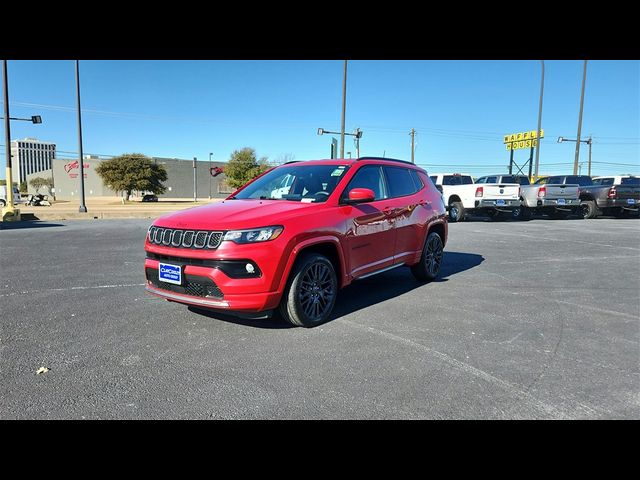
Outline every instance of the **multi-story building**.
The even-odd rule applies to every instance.
[[[12,169],[14,173],[14,180],[19,184],[27,179],[27,175],[52,169],[52,161],[55,156],[56,148],[56,144],[49,142],[43,142],[33,138],[23,138],[25,139],[11,141]]]

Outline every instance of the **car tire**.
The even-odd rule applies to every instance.
[[[453,223],[465,221],[465,210],[463,204],[460,202],[452,202],[449,208],[448,217],[449,215],[449,221]]]
[[[596,217],[598,213],[597,208],[595,201],[591,200],[586,200],[581,202],[580,206],[582,217],[585,219],[591,219]]]
[[[1,199],[0,200],[0,208],[4,208],[6,205],[6,204],[5,200]]]
[[[432,281],[436,279],[440,271],[443,255],[443,250],[444,246],[441,238],[439,234],[435,232],[431,232],[427,237],[419,263],[411,266],[411,271],[415,278],[421,281]]]
[[[338,286],[337,277],[332,263],[324,256],[317,253],[304,254],[296,260],[280,304],[279,309],[283,319],[292,325],[304,327],[314,327],[327,321],[335,304]]]
[[[532,209],[528,207],[522,206],[520,209],[520,215],[519,219],[522,220],[527,220],[527,221],[531,219],[533,214]]]

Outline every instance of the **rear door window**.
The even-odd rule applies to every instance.
[[[415,188],[415,192],[421,190],[424,186],[424,184],[417,171],[411,169],[410,172],[412,178],[413,178]]]
[[[389,196],[392,198],[411,195],[417,191],[409,169],[405,168],[384,166],[383,169],[386,175],[389,192]]]

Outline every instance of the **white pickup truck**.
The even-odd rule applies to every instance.
[[[463,221],[468,213],[478,213],[485,214],[492,219],[502,218],[502,214],[513,215],[513,210],[520,209],[520,185],[515,182],[502,183],[492,180],[498,176],[483,177],[474,183],[471,175],[456,173],[437,173],[428,175],[434,184],[441,187],[443,200],[447,208],[450,222],[456,222]]]
[[[521,190],[522,207],[518,216],[521,220],[530,218],[533,212],[546,214],[555,219],[565,219],[572,215],[578,215],[580,212],[580,185],[576,183],[563,184],[563,180],[566,176],[552,176],[540,178],[535,184],[529,185],[527,179]]]

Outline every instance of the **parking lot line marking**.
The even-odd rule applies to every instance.
[[[443,353],[411,340],[376,328],[359,324],[355,322],[344,319],[345,323],[352,326],[400,343],[416,348],[437,358],[459,369],[466,373],[473,375],[501,388],[518,397],[523,398],[530,403],[543,410],[555,419],[570,419],[574,418],[556,408],[541,401],[531,395],[508,382],[498,378],[488,373]]]
[[[624,256],[615,256],[605,257],[601,256],[577,257],[571,258],[567,257],[549,258],[536,259],[532,260],[512,261],[504,261],[496,264],[496,265],[511,264],[525,264],[529,263],[552,262],[564,262],[587,261],[598,261],[616,259],[630,259],[629,255]]]
[[[626,317],[631,318],[635,320],[640,320],[640,315],[634,315],[622,312],[615,311],[606,309],[584,305],[574,303],[561,300],[553,299],[547,299],[559,303],[560,303],[578,307],[598,311],[609,314],[617,315]]]
[[[532,238],[536,240],[545,240],[562,242],[566,243],[568,241],[564,238],[556,238],[542,237],[538,235],[534,235],[511,233],[501,231],[499,235],[508,235],[521,237]],[[571,240],[572,243],[579,243],[597,246],[606,247],[614,247],[618,249],[627,249],[636,251],[640,251],[640,248],[631,247],[616,245],[605,244],[590,242],[579,240]],[[495,235],[495,233],[492,234]]]
[[[4,294],[0,294],[0,297],[5,297],[19,295],[27,295],[35,293],[64,291],[75,290],[95,289],[108,288],[119,288],[123,287],[144,286],[146,283],[142,283],[138,284],[130,284],[112,285],[90,286],[79,286],[63,288],[57,288],[37,290],[24,291],[20,292],[15,292]]]

